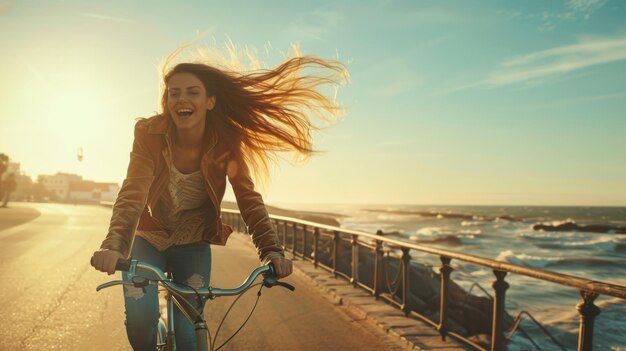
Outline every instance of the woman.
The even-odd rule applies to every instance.
[[[201,63],[181,63],[164,74],[160,114],[137,122],[127,175],[114,205],[109,231],[99,250],[93,254],[92,263],[97,270],[114,274],[116,259],[128,256],[163,268],[170,266],[174,281],[197,288],[209,286],[211,262],[211,244],[224,245],[233,229],[221,222],[220,206],[226,187],[226,178],[230,182],[241,213],[262,263],[273,262],[280,279],[292,273],[292,261],[286,259],[278,237],[271,224],[261,196],[254,188],[251,171],[256,175],[267,174],[268,162],[277,151],[293,151],[306,157],[313,153],[310,131],[315,129],[307,113],[312,113],[320,117],[337,115],[338,105],[317,91],[321,84],[338,82],[346,70],[339,62],[322,60],[311,55],[289,59],[274,69],[243,74],[220,69]],[[130,343],[135,350],[155,350],[159,314],[157,288],[151,285],[144,290],[125,286],[126,328]],[[181,350],[193,349],[196,345],[193,325],[176,309],[175,318],[177,348]],[[302,69],[321,69],[331,75],[302,75]]]

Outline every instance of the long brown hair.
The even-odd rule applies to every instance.
[[[269,173],[269,161],[276,161],[276,152],[293,151],[297,157],[304,160],[317,151],[312,148],[311,132],[323,128],[313,123],[311,116],[330,123],[335,122],[341,111],[341,107],[331,98],[322,93],[319,88],[324,84],[339,85],[348,79],[346,67],[340,61],[322,59],[311,55],[289,58],[275,68],[244,73],[231,70],[221,69],[202,63],[180,63],[163,74],[164,87],[161,98],[161,113],[168,115],[166,86],[169,80],[174,74],[183,72],[193,74],[203,82],[208,96],[216,95],[216,104],[213,110],[207,112],[207,128],[215,128],[222,143],[232,143],[233,151],[241,153],[257,180],[264,181]],[[302,74],[304,70],[314,70],[308,74]]]

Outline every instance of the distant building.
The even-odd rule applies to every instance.
[[[41,184],[48,190],[53,193],[59,201],[70,202],[88,202],[115,201],[120,188],[116,183],[101,183],[93,181],[85,180],[79,175],[64,173],[58,173],[54,175],[40,175],[38,179]]]
[[[72,181],[69,185],[69,196],[68,200],[74,202],[88,202],[111,201],[115,201],[115,200],[120,189],[116,183],[99,183],[92,181],[80,180],[82,181]]]
[[[73,182],[82,181],[82,177],[78,175],[66,173],[60,173],[60,172],[54,175],[40,175],[38,178],[38,182],[42,184],[48,190],[54,194],[58,200],[64,201],[69,199],[70,183]]]

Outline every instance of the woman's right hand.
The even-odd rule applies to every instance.
[[[105,249],[101,249],[93,253],[91,260],[91,264],[95,269],[103,272],[107,272],[109,276],[110,275],[114,274],[117,261],[121,258],[125,258],[120,252],[113,250]]]

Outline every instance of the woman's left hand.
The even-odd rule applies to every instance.
[[[283,257],[277,257],[271,259],[271,263],[274,265],[278,279],[280,279],[289,276],[292,272],[293,267],[292,262],[291,260]]]

